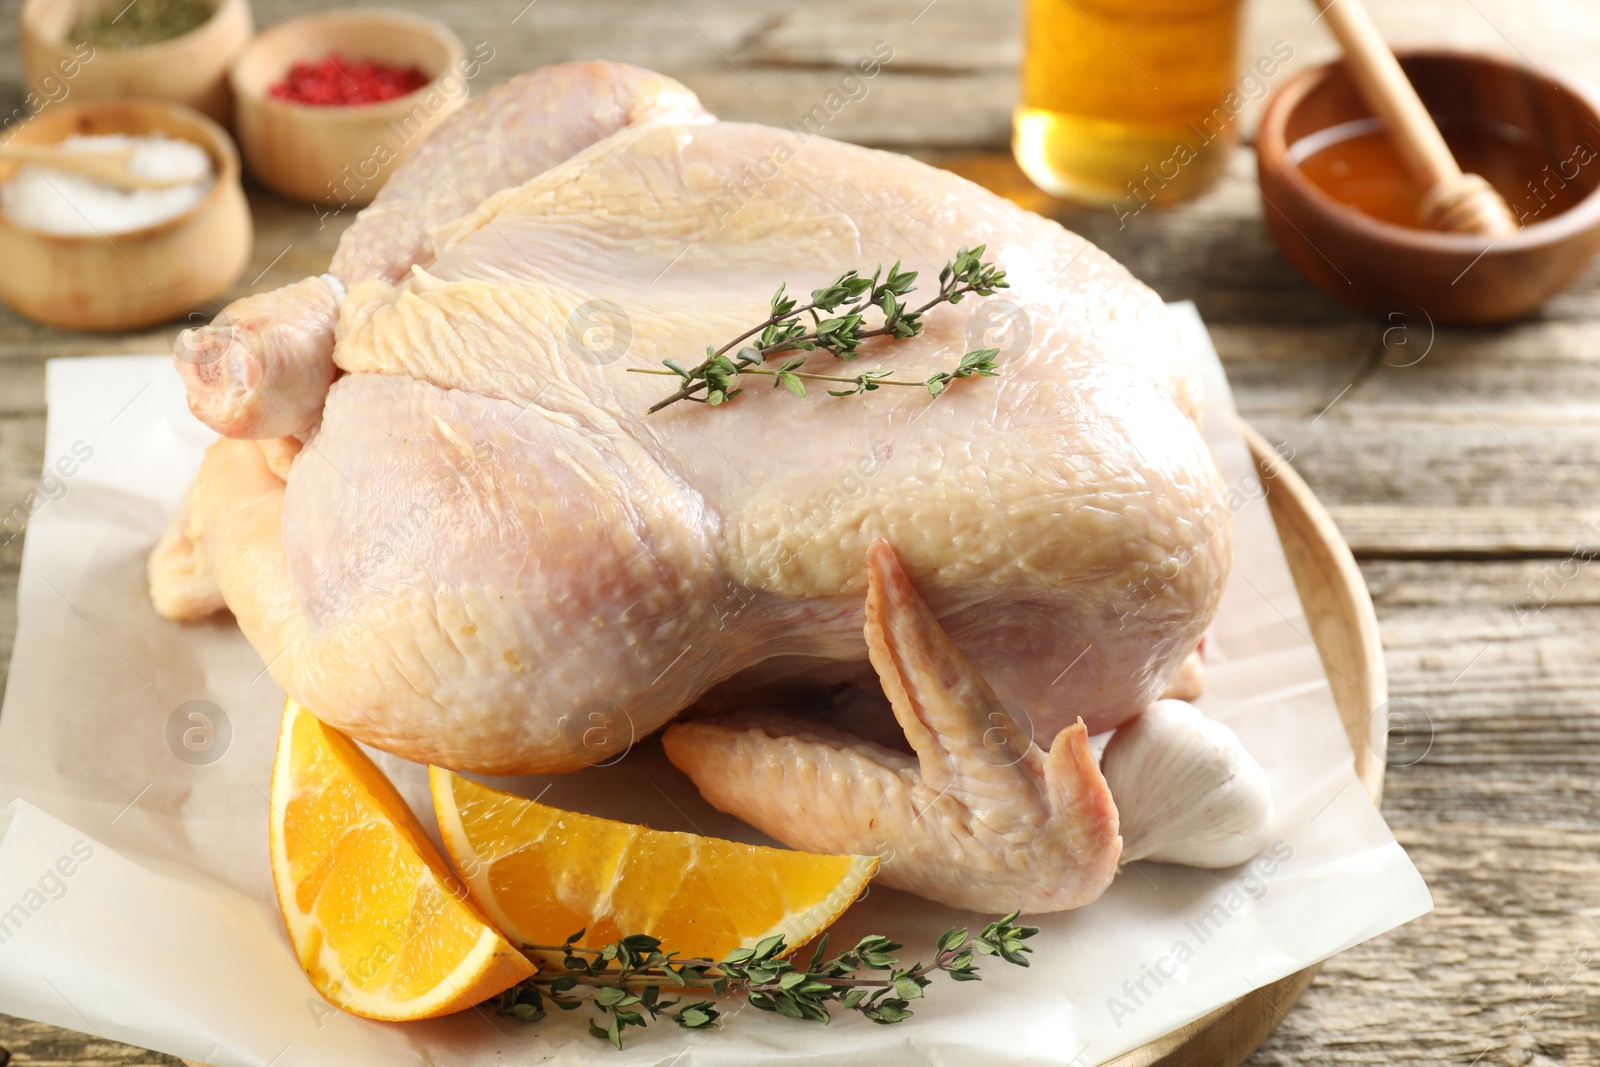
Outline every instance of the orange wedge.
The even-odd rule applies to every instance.
[[[271,783],[270,849],[278,903],[299,961],[317,991],[339,1008],[372,1019],[407,1020],[427,1018],[471,1007],[534,973],[535,969],[479,912],[389,780],[351,740],[329,727],[291,698],[286,703]]]
[[[557,946],[582,928],[584,946],[598,947],[627,934],[650,934],[681,956],[720,959],[737,947],[752,947],[768,935],[782,935],[789,949],[799,947],[830,925],[861,893],[878,866],[875,857],[815,854],[742,844],[684,833],[667,832],[556,809],[496,790],[438,768],[429,769],[442,840],[475,899],[511,941],[524,946]]]

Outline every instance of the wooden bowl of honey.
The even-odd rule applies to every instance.
[[[1600,248],[1600,99],[1586,87],[1502,58],[1447,50],[1399,51],[1401,64],[1464,171],[1483,175],[1505,198],[1522,227],[1513,236],[1492,238],[1423,229],[1417,221],[1423,192],[1407,178],[1379,120],[1366,108],[1340,61],[1303,71],[1280,88],[1267,105],[1257,136],[1258,168],[1265,220],[1280,248],[1297,269],[1324,292],[1359,310],[1378,315],[1421,312],[1437,324],[1490,324],[1528,315],[1579,275]]]

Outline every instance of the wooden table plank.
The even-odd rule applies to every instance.
[[[1457,506],[1421,507],[1399,503],[1333,505],[1330,511],[1352,549],[1362,558],[1442,558],[1574,557],[1575,563],[1566,566],[1587,566],[1589,554],[1600,551],[1600,509],[1581,506],[1562,507],[1492,508]],[[1551,583],[1566,575],[1553,572],[1559,561],[1550,558],[1543,566],[1552,569]]]
[[[1600,879],[1594,878],[1600,823],[1594,782],[1600,767],[1600,725],[1590,697],[1598,680],[1592,637],[1600,628],[1599,587],[1586,575],[1582,592],[1553,604],[1519,628],[1503,603],[1542,566],[1534,561],[1488,563],[1379,561],[1363,565],[1382,620],[1393,702],[1405,701],[1412,743],[1431,741],[1426,756],[1412,766],[1391,766],[1385,792],[1384,813],[1435,893],[1436,913],[1336,958],[1252,1064],[1428,1062],[1503,1064],[1592,1064],[1600,1060],[1595,1040],[1596,999],[1600,994]]]
[[[11,1053],[11,1063],[23,1067],[134,1067],[138,1065],[160,1065],[164,1067],[184,1067],[182,1060],[170,1056],[7,1016],[0,1015],[0,1041]]]
[[[895,58],[861,104],[843,109],[829,135],[878,145],[1003,147],[1007,142],[1021,46],[1021,0],[873,0],[816,0],[798,8],[784,0],[450,0],[393,0],[389,6],[441,18],[470,45],[487,41],[496,51],[483,76],[486,86],[528,67],[578,58],[606,58],[646,65],[681,78],[725,118],[781,124],[820,101],[852,63],[881,39],[894,49]],[[1566,71],[1600,82],[1600,54],[1592,42],[1593,13],[1579,0],[1395,0],[1372,5],[1379,28],[1400,45],[1445,45],[1530,57],[1544,69]],[[1335,55],[1334,44],[1306,0],[1257,0],[1248,7],[1241,56],[1246,65],[1284,41],[1294,53],[1271,84]],[[19,82],[15,17],[21,0],[0,1],[0,84]],[[254,4],[258,27],[325,7],[314,0],[266,0]],[[1243,84],[1245,128],[1253,128],[1265,91]]]

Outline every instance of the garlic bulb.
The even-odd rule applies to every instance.
[[[1245,749],[1235,732],[1208,718],[1188,702],[1164,698],[1114,733],[1103,753],[1102,770],[1119,812],[1124,862],[1147,859],[1206,868],[1225,868],[1249,860],[1266,844],[1272,821],[1272,797],[1266,773]]]

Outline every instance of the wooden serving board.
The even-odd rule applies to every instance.
[[[1261,436],[1241,420],[1240,428],[1267,489],[1267,500],[1318,650],[1332,669],[1329,675],[1334,698],[1354,753],[1357,776],[1375,803],[1380,799],[1383,781],[1387,717],[1380,709],[1387,698],[1387,679],[1372,601],[1356,563],[1327,512],[1306,485]],[[1304,993],[1321,965],[1297,972],[1218,1009],[1160,1039],[1116,1058],[1103,1067],[1235,1067],[1260,1045]],[[186,1060],[187,1067],[206,1067]]]
[[[1352,555],[1323,506],[1293,469],[1279,458],[1267,441],[1241,420],[1240,428],[1267,489],[1267,500],[1317,647],[1326,662],[1334,699],[1354,753],[1357,776],[1375,803],[1380,799],[1385,768],[1387,677],[1376,616],[1364,581]],[[1158,1040],[1111,1060],[1105,1067],[1236,1067],[1256,1049],[1302,996],[1321,965],[1299,971],[1216,1010]]]

